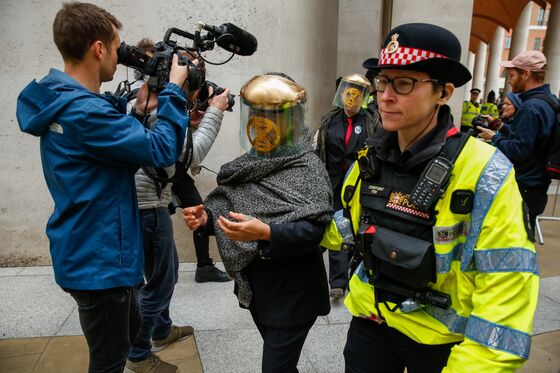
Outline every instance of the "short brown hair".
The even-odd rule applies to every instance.
[[[105,10],[93,4],[77,2],[71,2],[69,3],[64,3],[62,8],[56,15],[53,25],[53,33],[54,41],[62,56],[65,61],[70,60],[80,61],[84,56],[86,52],[94,41],[100,40],[107,46],[112,42],[115,35],[113,28],[122,29],[122,24],[115,17]]]

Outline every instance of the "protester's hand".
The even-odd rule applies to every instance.
[[[217,222],[218,227],[220,228],[229,239],[237,241],[270,240],[270,227],[268,224],[264,223],[258,219],[234,212],[229,212],[229,217],[233,220],[229,220],[221,215]]]
[[[147,81],[142,86],[138,92],[137,97],[135,104],[135,110],[138,115],[144,116],[148,114],[156,109],[158,104],[158,93],[149,89]],[[146,102],[148,103],[146,107]]]
[[[228,95],[230,91],[227,87],[221,94],[213,97],[209,100],[209,105],[218,109],[222,112],[226,111],[226,110],[228,106]],[[213,88],[210,86],[208,86],[208,91],[209,89],[208,95],[211,96],[213,92]]]
[[[196,230],[200,227],[205,227],[208,219],[208,216],[202,204],[196,206],[184,208],[183,211],[183,219],[187,227],[192,231]]]
[[[169,82],[174,83],[182,87],[188,75],[188,65],[179,65],[178,60],[178,56],[174,53],[173,57],[169,77]],[[194,60],[197,62],[194,64],[198,64],[198,60]]]
[[[479,132],[478,137],[479,137],[489,142],[496,133],[495,131],[478,126],[477,128]]]

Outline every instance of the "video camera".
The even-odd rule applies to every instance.
[[[187,82],[189,90],[193,91],[202,87],[205,82],[205,73],[180,52],[187,51],[195,52],[201,60],[215,65],[201,56],[201,52],[213,49],[216,44],[220,47],[233,53],[229,59],[221,64],[228,62],[235,54],[244,56],[251,55],[257,50],[257,40],[253,35],[230,23],[225,23],[218,27],[212,26],[199,22],[197,30],[194,34],[175,28],[169,28],[166,32],[162,41],[157,43],[151,56],[140,48],[122,42],[118,50],[118,63],[135,69],[145,75],[149,76],[148,83],[149,87],[154,90],[162,90],[164,86],[169,80],[169,75],[174,54],[179,55],[179,63],[190,67]],[[177,41],[170,39],[173,34],[193,41],[193,45],[189,47],[178,46]],[[221,87],[216,86],[213,90],[217,91]],[[206,34],[202,35],[202,30],[207,30]],[[233,100],[233,95],[227,98]]]

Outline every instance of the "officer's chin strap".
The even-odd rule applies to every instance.
[[[401,150],[401,154],[405,151],[423,134],[430,125],[432,123],[433,119],[438,111],[439,105],[436,104],[435,108],[429,120],[421,131]]]

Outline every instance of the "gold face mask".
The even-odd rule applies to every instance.
[[[270,119],[263,117],[255,116],[250,118],[247,124],[246,135],[255,151],[268,153],[279,146],[281,139],[281,129],[275,122]]]
[[[343,93],[343,104],[348,107],[356,107],[360,106],[363,100],[363,96],[361,90],[358,89],[353,87],[348,87]]]

